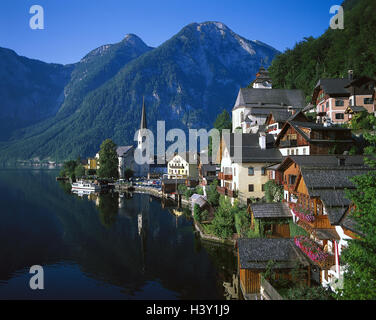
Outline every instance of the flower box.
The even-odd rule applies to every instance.
[[[294,239],[295,244],[313,261],[319,263],[321,263],[328,259],[328,253],[324,252],[314,241],[304,236],[296,236]]]
[[[299,219],[312,223],[315,221],[315,217],[312,211],[305,209],[300,206],[295,205],[295,206],[292,207],[292,209],[294,213]]]

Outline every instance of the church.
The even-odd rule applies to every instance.
[[[261,67],[254,80],[249,87],[240,89],[234,106],[232,112],[232,125],[233,131],[241,129],[242,133],[257,133],[264,126],[266,119],[271,112],[288,112],[292,114],[303,109],[305,102],[304,94],[302,90],[277,89],[273,89],[272,84],[272,80],[268,72],[265,68]]]

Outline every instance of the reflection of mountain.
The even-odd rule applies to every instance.
[[[42,264],[70,261],[77,263],[83,272],[92,278],[121,287],[125,297],[134,298],[150,290],[148,297],[158,298],[159,289],[155,289],[152,284],[158,282],[162,287],[177,293],[177,297],[182,299],[193,298],[201,299],[221,298],[217,284],[215,268],[210,260],[206,250],[195,251],[194,240],[191,223],[181,216],[177,225],[175,216],[160,207],[160,202],[142,194],[135,194],[131,199],[125,199],[124,207],[115,213],[119,200],[117,196],[107,195],[103,203],[104,221],[109,221],[105,228],[101,222],[101,213],[92,201],[76,197],[65,193],[54,180],[55,172],[33,171],[0,171],[0,200],[6,209],[1,212],[0,237],[0,260],[8,262],[0,265],[0,280],[9,279],[14,272],[29,267],[33,264]],[[142,235],[141,240],[138,231],[138,214],[142,215]]]

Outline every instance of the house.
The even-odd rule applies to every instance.
[[[88,158],[87,162],[88,163],[84,165],[84,168],[87,170],[97,170],[99,167],[98,162],[96,158]]]
[[[273,269],[277,277],[291,279],[290,271],[297,267],[307,271],[306,283],[310,286],[310,264],[305,256],[296,246],[293,239],[272,239],[257,238],[253,239],[238,239],[238,264],[241,290],[245,299],[250,300],[258,299],[260,296],[262,278],[261,275],[267,270],[269,261],[275,262]]]
[[[212,157],[210,155],[208,158],[208,163],[204,163],[203,159],[205,158],[200,156],[199,166],[198,167],[199,177],[202,185],[206,185],[211,183],[215,180],[217,179],[217,168],[220,166],[218,165],[212,161]]]
[[[273,147],[274,139],[272,135],[266,134],[261,132],[257,134],[247,133],[249,134],[230,134],[228,138],[224,138],[222,151],[221,170],[218,177],[221,182],[217,189],[220,194],[230,197],[233,202],[236,197],[242,203],[247,204],[251,198],[262,198],[264,195],[264,187],[268,179],[266,168],[271,165],[282,161],[282,156],[278,149]]]
[[[354,143],[352,136],[351,129],[334,126],[328,126],[317,123],[304,121],[288,120],[284,125],[275,142],[275,146],[278,147],[283,156],[294,155],[304,155],[327,154],[332,153],[341,154],[346,151],[350,150]]]
[[[167,173],[169,179],[179,179],[194,178],[198,179],[199,175],[198,167],[199,165],[199,155],[196,153],[185,152],[187,153],[176,153],[172,156],[171,156],[167,163]]]
[[[118,158],[118,165],[119,179],[123,179],[125,175],[124,174],[126,169],[130,169],[134,172],[135,172],[136,164],[134,158],[134,147],[132,146],[118,146],[116,150]]]
[[[261,204],[250,204],[248,208],[248,212],[250,213],[251,221],[251,228],[254,230],[258,230],[260,235],[263,237],[278,238],[290,238],[290,230],[289,223],[292,219],[292,215],[288,206],[286,203],[263,203]]]
[[[345,113],[348,107],[361,107],[365,109],[369,112],[375,112],[375,109],[372,96],[375,81],[367,77],[362,77],[353,81],[353,71],[349,69],[348,78],[320,79],[316,85],[312,97],[311,104],[315,105],[319,121],[329,120],[331,123],[339,124],[348,122],[350,118],[349,112]]]
[[[277,169],[283,173],[284,187],[284,200],[290,207],[294,222],[307,231],[310,237],[302,237],[295,239],[297,243],[307,254],[318,270],[316,281],[335,290],[335,280],[341,280],[344,270],[340,262],[340,255],[348,240],[353,238],[355,228],[352,220],[348,213],[352,204],[345,193],[355,187],[350,178],[366,173],[371,170],[364,162],[363,156],[313,155],[315,156],[288,156]],[[307,251],[309,247],[315,247],[317,255],[313,256]]]
[[[286,110],[282,110],[278,111],[272,111],[267,117],[265,123],[266,128],[266,132],[273,135],[275,140],[282,129],[287,120],[291,121],[295,120],[296,121],[307,122],[309,121],[302,111],[298,111],[293,114],[293,113]]]
[[[299,90],[276,89],[272,89],[271,81],[265,79],[268,77],[265,70],[260,70],[256,77],[252,88],[240,88],[232,113],[232,123],[233,133],[236,129],[241,128],[243,133],[255,133],[263,126],[268,115],[273,111],[281,111],[283,112],[297,110],[295,111],[301,110],[304,106],[304,96],[303,91]]]

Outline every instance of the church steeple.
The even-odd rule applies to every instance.
[[[145,105],[144,96],[143,98],[142,113],[141,118],[140,129],[147,129],[146,116],[145,109]]]

